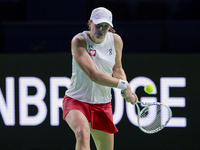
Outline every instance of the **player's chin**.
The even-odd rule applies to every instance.
[[[104,34],[98,34],[98,32],[96,36],[99,40],[100,39],[104,38]]]
[[[99,40],[104,38],[104,36],[102,35],[97,35],[96,38],[99,39]]]

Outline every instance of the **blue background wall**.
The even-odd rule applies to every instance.
[[[125,0],[75,0],[73,1],[63,0],[0,0],[0,53],[37,53],[60,52],[70,52],[70,40],[75,34],[88,29],[87,24],[92,9],[100,6],[104,6],[112,11],[114,20],[114,27],[119,35],[121,35],[124,42],[124,52],[131,53],[199,53],[199,24],[200,14],[199,10],[200,2],[197,0],[178,0],[174,1],[162,0],[137,0],[133,1]]]

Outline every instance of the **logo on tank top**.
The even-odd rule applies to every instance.
[[[112,55],[112,49],[109,49],[108,51],[108,55]]]
[[[92,56],[96,56],[96,50],[92,49],[89,50],[89,55]]]

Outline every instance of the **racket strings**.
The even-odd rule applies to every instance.
[[[147,132],[151,133],[159,131],[163,128],[164,128],[164,127],[166,123],[169,115],[168,113],[168,109],[162,105],[153,105],[149,107],[145,107],[143,111],[142,109],[140,116],[140,120],[139,118],[140,123],[139,123],[141,128]],[[161,115],[162,113],[162,117]]]

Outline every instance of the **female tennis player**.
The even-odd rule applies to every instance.
[[[125,100],[133,104],[138,100],[136,95],[132,91],[131,87],[126,80],[126,76],[121,64],[122,51],[123,43],[121,37],[113,32],[114,32],[112,21],[112,14],[107,8],[100,7],[93,10],[88,23],[90,31],[84,31],[74,36],[71,43],[71,48],[73,57],[72,64],[72,73],[71,82],[63,100],[63,118],[74,132],[76,139],[76,150],[90,150],[90,132],[98,150],[114,150],[114,133],[119,132],[113,122],[113,119],[111,103],[111,88],[114,87],[124,90],[123,96]]]

